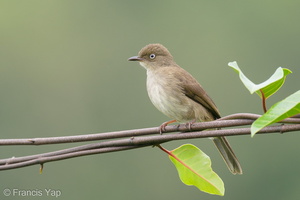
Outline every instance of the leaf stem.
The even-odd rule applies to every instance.
[[[191,168],[190,167],[185,164],[187,163],[185,163],[170,151],[169,151],[161,146],[159,143],[158,145],[155,145],[158,147],[163,151],[167,153],[168,155],[172,157],[184,166],[195,173],[196,174],[198,174],[202,179],[207,180],[202,176],[200,175]]]
[[[157,145],[156,146],[166,153],[171,156],[173,156],[171,152],[164,148],[159,144]]]
[[[267,112],[266,101],[265,95],[263,91],[262,90],[261,88],[260,90],[262,97],[262,104],[264,113],[266,113]]]
[[[187,167],[185,163],[184,163],[176,156],[170,151],[164,148],[159,144],[157,145],[155,145],[170,156],[177,160],[179,162],[186,167],[189,168],[188,165]]]
[[[200,178],[204,180],[208,183],[212,185],[213,185],[213,183],[200,174],[195,171],[194,169],[189,166],[175,155],[170,151],[164,148],[159,144],[157,145],[155,145],[170,156],[172,157],[180,163],[189,170],[193,173],[200,177]]]

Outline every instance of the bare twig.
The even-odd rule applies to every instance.
[[[136,129],[132,130],[118,131],[103,133],[89,134],[85,135],[69,136],[41,138],[36,138],[14,139],[0,139],[0,145],[43,145],[48,144],[69,143],[101,140],[114,139],[120,138],[141,136],[145,135],[158,134],[160,129],[157,127],[152,128]],[[253,120],[245,119],[236,119],[234,120],[214,121],[198,123],[195,123],[191,126],[192,130],[201,130],[215,128],[220,128],[236,126],[249,125],[253,122]],[[186,124],[182,124],[178,125],[174,125],[168,126],[167,125],[165,133],[180,131],[181,132],[189,131],[189,128],[184,125]]]
[[[159,127],[120,131],[83,135],[58,137],[42,138],[14,139],[4,139],[0,140],[0,145],[40,145],[64,143],[91,141],[101,141],[101,142],[83,145],[79,146],[46,153],[27,156],[9,158],[0,160],[0,170],[6,170],[29,166],[38,164],[42,165],[47,162],[51,162],[60,160],[89,155],[109,152],[120,151],[137,148],[156,145],[170,141],[177,140],[223,136],[245,135],[250,133],[250,128],[233,128],[220,130],[219,128],[232,127],[251,125],[254,120],[261,116],[260,115],[245,113],[240,113],[227,116],[215,121],[196,123],[192,124],[191,130],[184,124],[169,126],[166,127],[166,132],[162,135],[159,134]],[[296,123],[294,124],[290,124],[270,126],[263,129],[258,133],[280,133],[300,130],[300,116],[293,116],[295,117],[283,120],[282,123]],[[167,134],[172,132],[180,132],[176,134]]]
[[[96,149],[87,150],[59,155],[54,155],[49,157],[45,156],[46,157],[33,156],[34,159],[28,159],[30,160],[19,158],[21,159],[14,158],[6,159],[7,162],[3,165],[1,166],[0,164],[0,170],[6,170],[19,168],[33,165],[40,164],[42,165],[47,162],[59,161],[60,160],[71,158],[88,155],[92,155],[95,154],[112,152],[119,151],[127,150],[137,148],[144,147],[142,146],[125,146],[121,147],[111,147]],[[15,161],[20,161],[18,162]]]

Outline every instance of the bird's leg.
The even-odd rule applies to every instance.
[[[190,130],[188,131],[191,131],[191,125],[196,122],[196,119],[193,119],[193,120],[186,123],[186,127]]]
[[[165,127],[169,124],[176,122],[176,120],[172,120],[165,122],[159,126],[159,130],[160,134],[164,133],[162,132],[165,131]]]

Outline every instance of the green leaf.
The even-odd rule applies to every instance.
[[[289,96],[283,100],[273,105],[265,114],[260,117],[252,124],[251,129],[251,135],[252,137],[259,131],[263,128],[267,126],[280,121],[286,118],[291,117],[295,115],[300,113],[300,90]]]
[[[261,97],[262,97],[261,91],[263,92],[266,99],[278,91],[283,84],[287,75],[291,73],[293,73],[288,69],[279,67],[275,72],[269,79],[264,82],[259,84],[255,84],[246,77],[238,66],[235,60],[234,62],[230,62],[227,64],[231,67],[238,73],[241,80],[245,86],[250,92],[251,94],[256,93]]]
[[[169,156],[170,159],[176,167],[180,177],[181,181],[187,185],[193,185],[202,191],[213,194],[224,196],[225,189],[224,188],[224,184],[221,178],[212,170],[211,165],[211,161],[209,157],[199,149],[195,146],[190,144],[185,144],[171,151],[172,156]]]

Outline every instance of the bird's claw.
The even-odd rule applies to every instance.
[[[159,126],[159,132],[162,136],[162,133],[166,131],[165,127],[169,124],[172,123],[176,122],[176,120],[173,120],[165,122]]]
[[[192,128],[191,127],[193,123],[195,123],[196,120],[195,119],[191,121],[186,123],[187,124],[185,124],[189,131],[192,131]]]

